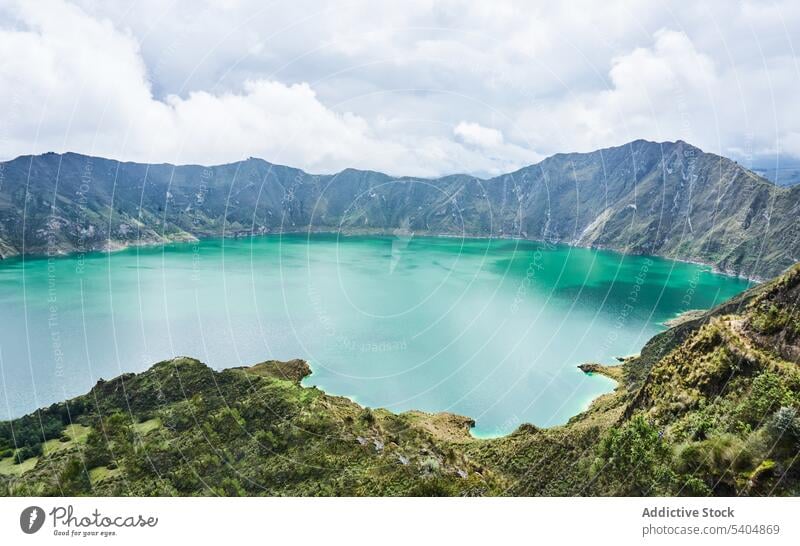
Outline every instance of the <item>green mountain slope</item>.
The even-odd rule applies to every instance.
[[[766,278],[778,274],[800,258],[800,186],[780,188],[726,158],[704,152],[683,142],[656,143],[638,140],[625,145],[584,154],[558,154],[538,164],[487,181],[460,174],[427,180],[349,169],[333,175],[316,175],[254,159],[214,167],[135,164],[73,154],[26,156],[0,164],[0,256],[80,252],[203,237],[216,237],[313,230],[350,233],[391,232],[399,228],[420,234],[515,237],[606,248],[702,262],[733,274]]]
[[[326,395],[317,389],[300,387],[299,380],[310,371],[303,361],[261,363],[253,367],[216,372],[193,358],[178,358],[156,364],[147,371],[100,382],[88,394],[0,426],[0,444],[22,446],[0,463],[1,492],[14,495],[444,495],[484,495],[499,491],[499,479],[450,446],[469,440],[470,420],[455,415],[411,413],[396,416],[384,410],[366,410],[345,398]]]
[[[615,367],[586,364],[584,371],[609,375],[620,383],[615,392],[598,398],[589,409],[563,426],[543,430],[526,424],[507,437],[481,441],[468,435],[472,420],[450,414],[394,413],[363,408],[346,398],[331,396],[298,383],[310,371],[304,361],[274,362],[216,372],[190,357],[159,362],[148,371],[99,382],[88,394],[0,425],[0,493],[8,495],[676,495],[800,495],[800,271],[799,264],[786,273],[652,339],[638,355]]]
[[[754,288],[696,319],[657,335],[646,344],[640,355],[612,368],[587,364],[585,371],[608,374],[621,382],[615,393],[598,398],[590,410],[573,418],[566,426],[543,430],[526,427],[509,436],[467,450],[511,483],[511,494],[608,495],[797,495],[800,491],[800,270],[800,264],[773,281]]]

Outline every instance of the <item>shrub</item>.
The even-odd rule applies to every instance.
[[[761,333],[769,335],[782,329],[785,324],[785,316],[773,302],[767,309],[763,304],[756,312],[751,320],[751,323],[755,330]]]
[[[715,475],[721,476],[729,470],[740,471],[750,467],[752,460],[752,456],[748,448],[744,442],[736,436],[729,434],[725,434],[710,438],[704,442],[708,449],[710,465],[709,471]]]
[[[72,496],[89,493],[91,490],[91,482],[85,466],[78,458],[72,458],[67,463],[59,475],[58,484],[60,490],[60,494],[66,496]]]
[[[451,487],[444,479],[437,478],[435,479],[427,479],[417,484],[410,489],[408,495],[412,497],[440,497],[451,496],[454,494]]]
[[[793,340],[800,332],[800,319],[789,309],[784,309],[772,302],[767,308],[766,303],[762,303],[752,316],[750,323],[755,330],[766,335],[771,335],[783,331],[786,333],[788,340]]]
[[[29,446],[27,445],[16,450],[14,454],[14,464],[20,464],[24,461],[30,458],[34,457],[41,456],[43,452],[43,448],[41,443],[40,443]]]
[[[226,477],[221,480],[220,486],[215,489],[219,496],[235,497],[247,496],[247,492],[242,486],[240,482],[236,479],[231,477]]]
[[[285,440],[282,438],[272,430],[261,430],[254,435],[254,439],[258,446],[259,453],[263,456],[269,456],[284,450],[286,446]]]
[[[676,450],[674,462],[676,469],[680,476],[677,482],[688,482],[697,476],[703,476],[706,487],[717,492],[725,494],[735,492],[736,488],[736,477],[738,472],[751,468],[753,458],[748,445],[741,439],[731,434],[721,434],[700,442],[694,442],[682,445]],[[698,483],[687,483],[693,487]]]
[[[623,492],[638,495],[654,494],[668,477],[668,469],[665,465],[669,458],[670,452],[657,428],[646,420],[642,414],[638,414],[622,427],[611,429],[601,441],[598,448],[598,460],[593,471],[599,474],[600,479],[609,480],[613,483],[622,484]]]
[[[778,409],[773,415],[767,423],[765,427],[773,444],[793,446],[800,438],[800,420],[796,408],[784,406]]]
[[[738,410],[739,417],[743,422],[757,426],[779,407],[792,405],[793,397],[792,391],[785,384],[782,377],[772,372],[764,372],[754,379],[751,390]]]
[[[439,460],[433,457],[429,457],[423,462],[421,466],[424,472],[431,473],[431,474],[439,472],[441,466]]]
[[[104,435],[93,428],[89,433],[87,437],[86,444],[83,454],[86,466],[90,468],[108,465],[113,459]]]
[[[683,496],[692,496],[697,497],[710,495],[712,491],[708,484],[703,480],[694,476],[683,476],[676,479],[676,491]]]
[[[371,409],[367,407],[360,414],[359,418],[362,422],[368,426],[370,426],[374,424],[376,420],[374,415]]]
[[[176,432],[183,432],[197,426],[202,417],[198,414],[196,405],[190,400],[185,400],[174,403],[159,414],[161,420],[165,427]]]
[[[697,441],[706,439],[711,435],[712,431],[716,428],[717,424],[715,416],[706,411],[700,411],[692,414],[688,417],[685,427],[687,433],[691,439]]]

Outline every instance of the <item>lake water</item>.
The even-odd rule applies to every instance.
[[[373,407],[453,412],[475,418],[477,436],[508,434],[524,421],[546,426],[562,423],[586,407],[593,398],[614,388],[606,377],[584,375],[575,367],[584,361],[614,362],[614,356],[636,353],[652,335],[663,329],[660,323],[687,309],[708,308],[749,287],[747,281],[713,274],[707,267],[658,259],[524,241],[406,237],[341,237],[334,235],[294,235],[235,240],[216,240],[53,259],[9,260],[0,264],[0,418],[13,417],[87,391],[98,379],[145,369],[157,361],[177,355],[192,355],[217,368],[246,365],[267,359],[307,358],[314,373],[303,382]]]

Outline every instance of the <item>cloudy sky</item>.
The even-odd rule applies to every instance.
[[[47,151],[72,151],[134,161],[213,164],[254,156],[320,173],[352,167],[423,176],[463,172],[485,175],[509,171],[557,152],[586,151],[643,138],[657,141],[682,139],[743,162],[773,163],[800,157],[800,64],[794,47],[800,47],[800,2],[635,2],[487,2],[406,0],[402,2],[346,1],[341,2],[237,0],[196,1],[0,0],[0,159]]]

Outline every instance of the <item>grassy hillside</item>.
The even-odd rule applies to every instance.
[[[469,420],[458,416],[415,413],[395,415],[386,411],[362,408],[349,400],[299,386],[299,380],[310,371],[304,361],[266,362],[252,367],[218,372],[191,358],[178,358],[156,364],[145,372],[98,383],[87,395],[53,406],[26,417],[0,425],[0,444],[6,451],[0,465],[0,492],[9,495],[486,495],[501,491],[501,479],[466,456],[456,446],[469,440]]]
[[[781,188],[726,158],[709,154],[683,142],[656,143],[639,140],[626,145],[582,154],[559,154],[519,171],[484,181],[464,174],[424,180],[349,169],[333,175],[316,175],[255,159],[211,167],[135,164],[68,153],[22,157],[0,164],[0,257],[111,249],[132,245],[199,238],[313,230],[352,233],[394,233],[398,228],[419,234],[512,237],[589,246],[703,262],[727,272],[750,277],[772,278],[800,259],[800,186]]]
[[[611,495],[800,495],[800,361],[800,265],[776,279],[749,291],[691,321],[654,337],[639,355],[616,367],[589,366],[593,373],[604,373],[621,381],[616,391],[597,400],[590,410],[572,419],[568,425],[546,430],[523,427],[513,435],[469,448],[467,452],[512,483],[511,494]]]
[[[527,424],[503,439],[479,440],[468,435],[472,420],[452,414],[400,413],[362,408],[350,400],[299,385],[309,369],[305,361],[265,362],[252,367],[216,372],[192,358],[178,358],[156,364],[148,371],[99,382],[88,394],[0,425],[0,493],[11,495],[695,495],[800,495],[800,305],[800,264],[779,277],[653,338],[638,355],[615,367],[586,364],[585,372],[606,374],[620,383],[615,392],[604,396],[566,425],[544,430]]]

